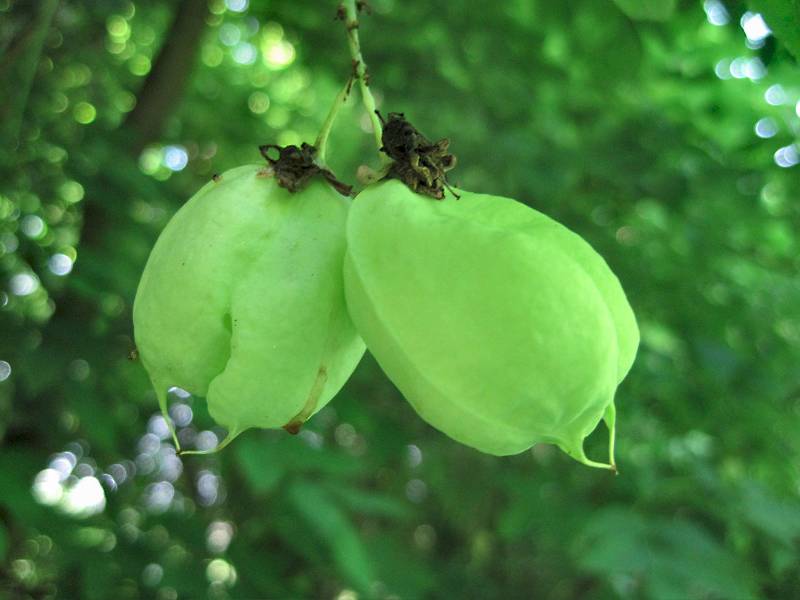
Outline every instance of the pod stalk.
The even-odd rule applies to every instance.
[[[317,150],[316,162],[319,167],[326,170],[327,166],[326,160],[328,141],[332,128],[338,114],[339,110],[346,102],[352,87],[353,78],[351,77],[343,88],[337,95],[331,107],[314,145]]]
[[[167,394],[162,386],[155,386],[159,408],[166,423],[174,443],[177,452],[180,453],[181,447],[174,424],[170,416],[169,417]]]
[[[369,86],[369,76],[367,66],[362,56],[358,30],[359,26],[358,13],[366,7],[366,2],[354,0],[342,0],[338,8],[337,17],[345,23],[348,44],[353,66],[353,76],[358,82],[363,105],[371,122],[375,144],[379,151],[383,145],[382,140],[382,125],[376,114],[376,103]],[[387,157],[382,157],[382,163],[388,163]]]

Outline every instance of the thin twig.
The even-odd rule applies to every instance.
[[[354,77],[358,80],[362,98],[362,102],[371,121],[376,146],[379,150],[383,147],[382,138],[382,127],[376,113],[376,103],[369,87],[367,66],[361,53],[358,30],[359,26],[357,4],[356,0],[342,0],[338,14],[344,15],[348,44],[353,64]],[[385,161],[387,156],[382,155]]]
[[[338,94],[318,135],[314,145],[317,150],[316,162],[322,167],[326,167],[326,156],[329,136],[340,107],[344,105],[349,95],[352,85],[352,78],[350,78],[347,83]]]

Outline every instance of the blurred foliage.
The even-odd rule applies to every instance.
[[[581,467],[547,445],[508,459],[489,457],[458,445],[421,422],[368,356],[336,400],[295,437],[278,432],[249,432],[219,455],[181,459],[171,450],[143,369],[131,360],[131,302],[150,247],[171,214],[215,172],[258,159],[258,144],[311,141],[351,67],[334,1],[186,0],[176,3],[0,0],[0,75],[3,142],[0,161],[0,598],[548,598],[792,598],[800,588],[800,221],[799,186],[800,71],[791,50],[797,51],[796,2],[573,0],[509,0],[500,3],[373,0],[360,30],[381,110],[404,112],[431,138],[449,136],[460,163],[452,178],[460,187],[515,197],[558,219],[591,241],[619,275],[641,322],[642,344],[637,363],[617,394],[619,478]],[[143,115],[143,95],[166,94],[163,84],[145,86],[168,43],[187,57],[173,20],[203,10],[201,47],[165,85],[187,83],[179,103]],[[342,179],[352,181],[360,163],[377,164],[364,114],[353,98],[334,128],[329,160]],[[219,435],[200,400],[175,391],[171,412],[186,445],[213,446]],[[159,124],[160,135],[138,151],[136,124]],[[590,454],[602,453],[601,433],[590,441]]]
[[[770,24],[776,35],[796,57],[800,57],[800,0],[752,0],[751,4],[755,10],[763,12]]]

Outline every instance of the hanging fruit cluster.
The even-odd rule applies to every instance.
[[[175,385],[206,398],[213,418],[230,431],[223,446],[247,428],[283,428],[292,433],[335,396],[356,367],[366,347],[423,420],[462,443],[492,455],[518,454],[537,443],[552,443],[583,464],[614,470],[615,391],[633,364],[640,338],[635,318],[620,284],[604,260],[579,236],[543,214],[515,200],[451,188],[445,176],[456,164],[447,139],[431,142],[400,114],[390,113],[385,120],[375,109],[358,43],[356,4],[349,0],[339,10],[347,26],[354,69],[383,159],[383,168],[366,179],[372,182],[356,195],[324,165],[328,137],[337,109],[350,91],[352,80],[337,98],[315,146],[261,147],[268,165],[243,166],[214,177],[178,211],[161,234],[145,267],[134,304],[134,331],[138,350],[166,416],[167,389]],[[608,464],[588,459],[582,443],[603,419],[610,431]]]

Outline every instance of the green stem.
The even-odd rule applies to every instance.
[[[359,24],[356,0],[342,0],[340,7],[344,10],[347,38],[355,76],[358,81],[363,104],[371,121],[376,146],[379,150],[383,147],[382,138],[382,127],[377,115],[375,101],[368,84],[367,73],[367,67],[361,53],[358,31]],[[389,158],[382,154],[384,160]]]
[[[158,403],[163,417],[167,425],[174,443],[177,452],[180,453],[181,447],[174,424],[169,414],[168,407],[168,397],[167,386],[153,384],[156,390]]]
[[[325,366],[321,365],[306,401],[300,412],[286,424],[283,428],[287,431],[293,434],[299,432],[300,428],[316,410],[320,398],[327,382],[327,370]]]
[[[352,84],[351,78],[336,97],[331,107],[327,117],[319,133],[314,146],[317,150],[316,161],[318,165],[324,168],[326,167],[326,157],[328,141],[331,131],[333,125],[340,108],[347,100]]]

